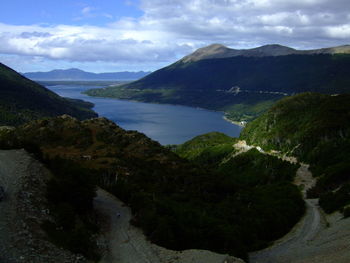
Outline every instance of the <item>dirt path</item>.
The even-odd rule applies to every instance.
[[[282,263],[295,262],[295,259],[298,254],[297,250],[298,251],[302,250],[310,242],[315,238],[319,230],[324,227],[321,223],[321,217],[319,209],[317,204],[319,200],[315,199],[306,199],[306,213],[302,219],[287,235],[280,239],[274,242],[272,246],[263,250],[251,253],[249,258],[251,263]]]
[[[307,190],[314,186],[316,182],[315,178],[313,178],[312,174],[309,170],[309,164],[299,163],[300,167],[297,169],[295,178],[293,183],[300,188],[306,205],[306,211],[303,217],[293,228],[288,234],[273,243],[273,245],[263,250],[251,253],[249,257],[251,263],[282,263],[295,262],[297,253],[296,252],[305,248],[309,242],[313,240],[319,231],[324,228],[324,224],[321,224],[321,212],[318,203],[318,199],[306,199],[306,194]],[[294,164],[298,163],[296,158],[282,155],[276,151],[267,152],[259,151],[265,154],[273,155],[283,160]],[[244,148],[249,148],[242,143],[241,143]]]
[[[249,258],[251,263],[281,263],[296,262],[298,255],[297,251],[303,251],[308,244],[314,240],[317,235],[325,226],[320,209],[318,205],[318,199],[305,199],[307,190],[315,185],[315,180],[309,170],[309,165],[300,162],[300,166],[296,172],[294,184],[300,187],[306,204],[306,212],[304,216],[294,227],[289,233],[280,239],[274,242],[272,246],[263,250],[251,253]],[[294,163],[296,159],[292,157],[292,159],[287,159],[285,160]]]
[[[24,150],[0,150],[0,184],[5,190],[5,198],[0,203],[0,263],[20,263],[24,262],[37,263],[55,263],[59,262],[72,263],[78,263],[86,262],[83,257],[76,255],[55,246],[49,242],[47,236],[41,228],[43,221],[51,218],[49,214],[46,198],[46,183],[50,175],[49,171]]]
[[[17,203],[17,199],[16,197],[21,188],[21,180],[25,174],[29,159],[24,151],[0,151],[0,184],[5,190],[5,196],[4,200],[0,202],[0,232],[1,236],[0,241],[0,262],[4,262],[13,260],[16,256],[16,251],[11,247],[12,239],[12,233],[10,226],[13,226],[13,223],[16,218],[17,210],[16,212]]]
[[[108,227],[104,229],[109,249],[99,263],[186,263],[243,263],[243,261],[232,257],[203,250],[196,250],[174,251],[163,248],[153,244],[147,241],[141,230],[136,228],[129,223],[131,216],[131,211],[119,200],[112,195],[101,189],[98,189],[94,204],[96,210],[107,218],[107,223]]]
[[[300,167],[297,169],[295,178],[293,183],[300,188],[306,205],[306,212],[304,216],[294,227],[289,233],[280,239],[274,242],[272,246],[263,250],[251,253],[249,257],[251,263],[279,263],[295,262],[297,255],[296,251],[301,251],[307,247],[310,242],[313,241],[321,229],[325,228],[324,219],[322,221],[322,214],[318,205],[318,199],[306,199],[306,192],[315,185],[316,181],[309,169],[309,164],[299,163]],[[296,165],[298,162],[297,158],[291,156],[287,156],[277,151],[264,152],[260,147],[247,145],[245,141],[240,141],[233,146],[240,153],[245,152],[253,148],[258,149],[261,153],[271,155]]]
[[[299,163],[300,166],[296,172],[294,183],[300,188],[306,203],[306,212],[304,216],[294,227],[288,234],[273,243],[273,245],[263,250],[250,253],[249,258],[249,263],[331,263],[335,262],[340,263],[350,263],[350,218],[344,219],[341,214],[337,212],[331,215],[325,215],[318,205],[318,199],[306,199],[306,194],[307,190],[314,186],[316,181],[309,169],[309,164]],[[283,155],[280,152],[274,151],[267,152],[259,151],[263,153],[272,155],[294,164],[298,162],[296,158]],[[252,146],[248,146],[244,141],[234,147],[244,151],[248,150]]]
[[[300,163],[300,166],[297,171],[296,174],[294,181],[294,184],[300,187],[301,191],[303,195],[304,199],[306,199],[306,192],[316,184],[316,180],[312,175],[312,174],[309,170],[309,166],[308,164]]]
[[[158,263],[160,262],[158,257],[148,244],[146,244],[146,240],[131,238],[130,235],[130,227],[129,222],[131,218],[131,210],[127,207],[123,206],[122,202],[115,198],[110,194],[100,188],[98,191],[98,195],[95,199],[94,204],[95,208],[100,212],[108,216],[110,225],[107,236],[107,240],[109,240],[110,251],[103,258],[100,262],[103,263],[117,262],[130,263]]]

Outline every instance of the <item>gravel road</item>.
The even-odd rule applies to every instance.
[[[104,229],[105,237],[108,241],[108,250],[99,263],[170,263],[245,263],[241,260],[227,255],[219,254],[204,250],[196,250],[174,251],[160,247],[149,242],[145,237],[140,229],[136,228],[129,223],[131,216],[131,210],[127,207],[119,200],[112,195],[101,189],[98,189],[94,204],[95,209],[106,217],[108,222],[108,227]]]
[[[326,215],[318,205],[318,199],[305,199],[306,207],[306,212],[304,216],[286,236],[274,242],[272,246],[263,250],[251,253],[249,263],[331,263],[335,262],[340,263],[350,263],[350,218],[344,219],[339,212],[334,213],[330,215]],[[309,169],[309,165],[300,163],[300,167],[297,171],[294,183],[300,187],[304,198],[306,198],[306,191],[314,185],[316,181]]]
[[[43,221],[51,219],[46,198],[46,183],[51,173],[39,162],[24,150],[0,150],[0,185],[4,187],[5,191],[5,198],[0,203],[0,263],[55,263],[59,262],[72,263],[82,263],[87,261],[83,257],[57,247],[48,241],[46,234],[41,228]]]
[[[17,209],[16,211],[18,201],[16,197],[21,188],[21,181],[26,172],[30,159],[25,151],[21,150],[12,150],[10,151],[0,151],[0,184],[5,190],[5,196],[4,200],[0,202],[0,262],[6,262],[16,257],[16,251],[12,247],[12,242],[13,240],[11,227],[16,220],[17,214]]]
[[[318,232],[323,226],[321,223],[321,217],[320,212],[318,206],[318,199],[306,199],[306,212],[302,220],[297,223],[294,227],[287,235],[280,239],[274,242],[272,246],[263,250],[251,253],[249,258],[251,263],[282,263],[295,262],[295,257],[297,256],[297,252],[303,249],[311,241],[315,238]]]
[[[159,263],[160,261],[155,253],[143,238],[131,238],[130,227],[131,229],[129,222],[131,218],[131,212],[129,208],[123,205],[123,203],[110,194],[100,188],[97,193],[98,194],[94,201],[94,206],[96,210],[108,216],[109,226],[108,232],[106,233],[106,237],[109,242],[109,253],[106,254],[100,262],[103,263],[117,262],[130,263]]]

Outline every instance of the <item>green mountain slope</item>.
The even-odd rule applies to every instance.
[[[117,87],[90,90],[86,93],[93,96],[112,97],[160,103],[180,104],[216,110],[222,110],[228,113],[228,117],[234,120],[251,120],[266,110],[277,100],[287,95],[308,91],[334,94],[348,92],[350,85],[350,56],[347,49],[342,51],[320,50],[311,52],[303,52],[279,46],[268,46],[246,51],[231,50],[224,47],[208,47],[198,51],[169,66],[156,71],[137,81]]]
[[[349,194],[350,172],[350,156],[349,152],[350,142],[350,94],[343,94],[335,96],[313,93],[304,93],[280,100],[274,106],[261,116],[249,124],[241,133],[240,137],[245,140],[250,144],[258,145],[262,147],[266,150],[271,149],[279,150],[298,157],[303,162],[310,163],[314,175],[318,177],[317,185],[309,192],[309,197],[317,197],[321,196],[320,204],[326,211],[331,212],[342,207],[350,202]]]
[[[296,172],[297,166],[281,160],[275,157],[263,154],[254,149],[247,152],[238,154],[237,150],[234,148],[234,144],[238,142],[238,138],[232,138],[220,133],[210,133],[198,136],[187,142],[181,145],[174,147],[173,151],[183,157],[193,161],[208,170],[225,177],[225,184],[229,185],[233,183],[236,187],[235,193],[229,198],[229,203],[219,204],[224,215],[229,210],[228,215],[240,217],[243,221],[237,218],[231,220],[238,219],[235,223],[239,229],[246,229],[245,234],[248,238],[251,234],[256,235],[255,241],[250,244],[249,249],[257,249],[265,246],[270,241],[279,237],[284,234],[298,221],[304,210],[304,205],[298,189],[292,183],[294,177]]]
[[[64,114],[68,114],[82,119],[87,118],[95,117],[96,115],[91,109],[93,105],[90,103],[79,101],[67,100],[59,96],[40,85],[22,76],[13,70],[0,63],[0,125],[16,125],[21,124],[27,121],[44,117],[55,116]]]
[[[202,135],[198,136],[180,145],[174,146],[172,150],[177,154],[182,157],[189,160],[193,161],[201,165],[209,166],[215,165],[219,162],[221,162],[224,157],[235,152],[232,144],[236,143],[239,139],[230,137],[222,133],[216,132],[212,132]]]

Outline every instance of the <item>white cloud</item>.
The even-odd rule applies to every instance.
[[[35,25],[25,26],[19,26],[0,24],[0,53],[7,54],[42,57],[52,60],[68,61],[80,63],[96,61],[110,63],[123,63],[127,65],[144,65],[148,63],[152,65],[161,65],[172,62],[199,47],[212,43],[222,43],[235,48],[248,48],[270,43],[277,43],[291,46],[295,48],[315,48],[347,44],[350,36],[350,17],[347,10],[348,0],[141,0],[140,8],[144,11],[144,15],[139,18],[124,17],[103,27],[91,26],[54,25],[48,26]],[[82,16],[91,16],[97,14],[97,10],[87,5],[81,11]],[[103,12],[103,16],[113,16]]]
[[[348,40],[350,39],[350,25],[340,25],[342,26],[338,26],[328,27],[327,26],[326,31],[329,36],[333,38],[338,38]]]
[[[100,12],[98,8],[93,7],[89,6],[86,6],[82,8],[80,12],[80,15],[74,18],[73,20],[78,21],[93,18],[100,17],[104,17],[109,19],[113,19],[113,15],[110,14],[105,12]]]
[[[89,7],[91,6],[87,6],[85,7],[81,10],[81,13],[84,15],[90,15],[91,13],[91,11],[95,8]]]

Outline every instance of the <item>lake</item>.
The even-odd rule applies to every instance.
[[[100,88],[95,86],[89,86],[70,84],[68,85],[48,85],[47,88],[62,96],[77,99],[81,99],[91,102],[95,104],[94,110],[101,116],[105,117],[113,121],[121,127],[127,130],[136,130],[159,142],[163,145],[170,144],[180,144],[198,135],[214,131],[221,132],[234,137],[238,137],[242,127],[232,124],[223,119],[223,113],[184,106],[146,103],[122,100],[114,99],[90,97],[80,92],[93,88]]]

